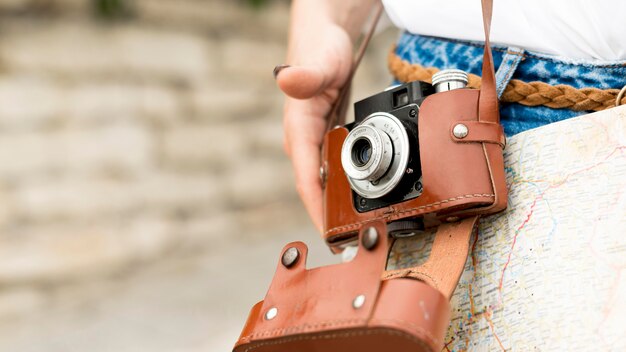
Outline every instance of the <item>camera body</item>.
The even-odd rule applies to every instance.
[[[339,251],[354,240],[359,230],[373,221],[382,220],[387,224],[388,234],[396,238],[420,234],[426,227],[435,226],[442,221],[453,222],[464,217],[497,213],[506,208],[506,186],[502,153],[505,143],[504,131],[498,121],[497,110],[481,113],[479,107],[480,89],[466,89],[469,75],[459,70],[442,70],[433,75],[432,84],[416,81],[393,87],[354,104],[355,122],[329,129],[324,138],[320,175],[323,189],[324,237],[333,251]]]
[[[418,126],[419,108],[424,99],[435,91],[431,84],[419,80],[392,87],[382,92],[354,103],[355,121],[345,126],[350,131],[342,147],[342,165],[352,189],[353,205],[358,212],[366,212],[418,197],[422,193],[421,168],[419,155]]]
[[[423,190],[418,124],[420,107],[425,98],[431,94],[463,88],[467,85],[468,77],[465,72],[458,70],[444,70],[433,75],[432,85],[421,81],[414,81],[389,88],[382,92],[355,103],[355,122],[345,126],[349,131],[341,149],[341,163],[351,188],[354,208],[361,213],[385,207],[419,197]]]

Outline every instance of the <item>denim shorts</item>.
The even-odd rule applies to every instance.
[[[571,59],[527,51],[519,48],[494,45],[492,49],[496,74],[497,92],[499,97],[511,79],[518,79],[525,82],[540,81],[553,85],[564,84],[579,88],[592,87],[602,89],[620,89],[626,85],[626,61],[613,62]],[[452,40],[404,33],[397,42],[396,53],[402,59],[414,64],[441,69],[455,68],[480,76],[482,67],[483,43]],[[506,134],[510,136],[529,129],[588,113],[584,111],[575,111],[567,109],[555,109],[543,106],[530,107],[515,103],[500,103],[501,122]]]

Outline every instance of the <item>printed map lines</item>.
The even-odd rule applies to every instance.
[[[615,272],[615,276],[612,281],[608,297],[604,305],[602,312],[602,319],[598,324],[595,331],[599,338],[606,346],[610,346],[611,342],[606,340],[605,336],[602,333],[602,326],[605,325],[618,299],[618,289],[624,270],[626,270],[626,264],[615,264],[595,248],[594,243],[596,243],[599,233],[595,225],[587,245],[593,257]],[[608,207],[610,209],[615,209],[621,195],[621,192]]]
[[[535,207],[539,200],[542,200],[548,191],[562,186],[567,183],[572,176],[589,171],[607,162],[613,155],[626,149],[626,146],[618,146],[612,151],[602,160],[585,168],[580,169],[568,174],[560,180],[550,185],[536,197],[530,207],[529,212],[526,218],[515,232],[510,250],[507,259],[503,268],[498,287],[501,292],[505,273],[510,262],[517,240],[517,238],[521,231],[529,222],[534,212]]]
[[[593,117],[572,119],[562,128],[556,124],[513,137],[505,151],[505,160],[510,209],[481,223],[481,236],[472,239],[470,255],[460,289],[453,298],[455,308],[443,351],[500,351],[504,349],[537,350],[566,350],[580,346],[587,350],[626,350],[626,327],[623,318],[626,307],[623,290],[626,284],[625,242],[621,233],[626,196],[626,179],[622,178],[626,169],[626,155],[625,136],[626,108],[609,110]],[[579,279],[571,286],[567,285],[569,276]]]
[[[454,342],[454,337],[453,337],[444,345],[444,349],[448,352],[452,352],[451,351],[448,346]]]
[[[465,350],[468,350],[472,331],[471,325],[474,323],[484,319],[487,323],[492,336],[494,337],[502,351],[507,351],[497,333],[494,325],[491,319],[491,316],[494,309],[498,309],[501,304],[495,307],[485,307],[484,311],[477,312],[474,300],[473,286],[473,282],[475,282],[476,268],[478,261],[476,257],[476,248],[478,240],[478,231],[474,235],[470,251],[470,255],[473,272],[472,278],[468,284],[468,296],[470,307],[470,312],[463,320],[466,326],[470,326],[465,341]],[[449,347],[454,341],[454,335],[444,346],[445,350],[450,351]]]
[[[531,218],[534,211],[536,205],[539,200],[543,198],[545,191],[535,198],[532,204],[531,204],[529,212],[526,218],[522,223],[516,230],[513,238],[511,248],[508,254],[507,259],[503,268],[499,282],[498,289],[500,291],[502,290],[503,282],[505,273],[507,268],[510,263],[512,254],[514,250],[517,240],[517,238],[522,229],[527,225]]]
[[[488,323],[493,335],[498,343],[502,351],[507,351],[506,350],[503,345],[502,342],[496,333],[494,325],[491,319],[491,314],[488,310],[485,315],[484,314],[486,320]]]
[[[618,152],[622,152],[626,146],[619,146],[612,151],[602,160],[587,167],[577,170],[566,175],[562,178],[550,184],[534,198],[529,208],[527,215],[515,231],[509,252],[501,273],[498,288],[501,297],[504,281],[504,276],[511,261],[513,252],[514,252],[518,237],[530,222],[532,218],[538,203],[544,199],[548,191],[558,188],[566,184],[574,176],[591,170],[605,163]],[[485,310],[481,312],[476,312],[472,283],[474,279],[473,277],[471,282],[468,284],[470,308],[470,314],[467,318],[467,323],[470,324],[484,318],[490,328],[491,333],[502,350],[506,351],[501,339],[496,332],[495,327],[491,319],[492,312],[502,306],[503,303],[502,298],[499,299],[499,304],[495,306],[485,307]],[[472,244],[471,250],[472,254],[471,257],[472,265],[475,276],[477,261],[475,251],[478,238],[476,236]],[[537,181],[521,180],[517,179],[515,183],[533,183],[536,187],[538,183],[546,183],[547,181],[541,180]],[[468,347],[469,337],[470,333],[466,342],[466,350]],[[445,345],[447,346],[453,342],[453,338]],[[551,232],[555,232],[556,223]]]

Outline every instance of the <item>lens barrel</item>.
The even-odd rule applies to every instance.
[[[361,124],[352,129],[344,141],[341,152],[341,163],[352,189],[361,196],[367,198],[379,198],[389,193],[398,185],[406,169],[409,157],[409,142],[407,132],[400,120],[389,113],[377,112],[365,118]]]
[[[347,175],[352,179],[359,180],[375,181],[379,178],[386,172],[390,165],[393,153],[393,149],[391,141],[387,134],[370,125],[364,124],[357,127],[351,131],[342,148],[342,164]]]

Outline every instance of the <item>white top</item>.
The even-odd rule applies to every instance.
[[[529,50],[578,59],[593,59],[605,61],[626,60],[626,0],[494,0],[491,33],[491,41],[496,44],[515,46]],[[481,10],[481,2],[477,0],[383,0],[388,15],[395,25],[412,33],[439,37],[478,41],[484,41]]]

